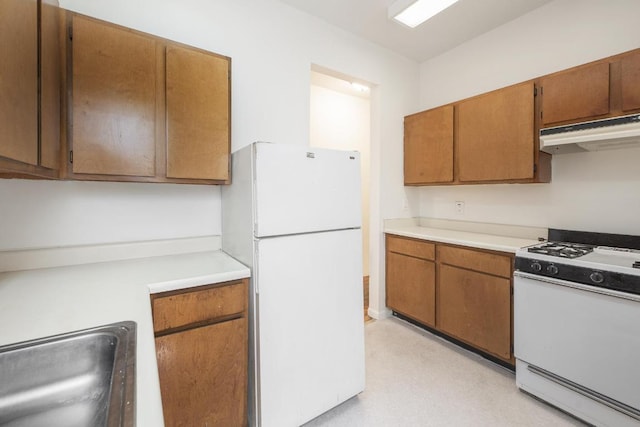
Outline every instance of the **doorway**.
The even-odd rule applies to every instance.
[[[365,83],[317,66],[312,66],[310,82],[310,146],[315,147],[359,151],[361,156],[362,203],[362,230],[363,240],[362,244],[363,264],[364,316],[368,319],[367,311],[369,304],[369,275],[370,235],[370,166],[371,160],[370,149],[371,115],[370,86]]]

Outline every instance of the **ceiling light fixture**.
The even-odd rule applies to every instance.
[[[457,2],[459,0],[397,0],[388,7],[388,17],[393,19],[411,28],[414,28]]]
[[[351,85],[351,87],[355,90],[359,92],[367,92],[369,91],[369,87],[365,85],[356,82],[352,82]]]

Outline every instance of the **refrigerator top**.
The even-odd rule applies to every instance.
[[[361,227],[362,200],[361,194],[360,153],[353,151],[345,151],[307,147],[302,145],[297,145],[257,142],[252,145],[252,156],[254,237],[258,238],[344,229]]]

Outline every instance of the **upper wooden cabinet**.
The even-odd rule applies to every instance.
[[[536,130],[536,99],[534,82],[532,81],[501,89],[451,104],[405,117],[404,156],[405,185],[498,183],[505,182],[550,182],[550,155],[539,152]]]
[[[448,183],[453,181],[454,177],[454,108],[451,104],[405,117],[404,122],[404,179],[405,185],[410,185],[434,183]]]
[[[69,90],[66,176],[76,179],[122,181],[223,184],[230,181],[230,59],[91,18],[69,13],[67,19],[69,30],[67,53],[70,73],[67,77]]]
[[[523,180],[534,178],[534,173],[536,142],[534,123],[534,84],[529,82],[495,91],[458,103],[458,149],[459,181],[464,182]]]
[[[609,69],[609,63],[599,63],[581,67],[569,71],[553,74],[541,79],[542,95],[542,122],[543,126],[564,122],[598,117],[609,113],[610,94],[609,87],[610,76]]]
[[[628,52],[545,76],[540,79],[541,91],[541,127],[555,126],[624,115],[640,112],[640,49]]]
[[[626,112],[640,109],[640,50],[634,53],[626,56],[621,59],[621,81],[622,103],[622,110]]]
[[[72,169],[74,174],[126,175],[130,176],[153,177],[156,173],[156,87],[157,81],[156,42],[153,38],[87,18],[75,15],[73,19],[72,48],[72,89],[70,134],[73,152]]]
[[[60,104],[60,54],[59,17],[57,3],[50,0],[3,0],[0,4],[0,55],[3,59],[0,64],[0,176],[19,177],[54,178],[58,175]]]
[[[230,95],[229,78],[229,61],[225,58],[211,55],[177,46],[168,46],[166,52],[166,95],[167,117],[167,176],[173,178],[189,178],[221,180],[229,180],[229,131],[230,127],[229,116]]]

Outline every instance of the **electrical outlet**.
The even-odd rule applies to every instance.
[[[458,215],[464,215],[465,205],[464,201],[455,201],[455,210]]]

